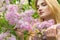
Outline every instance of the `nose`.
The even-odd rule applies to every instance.
[[[41,11],[42,11],[42,8],[40,6],[38,10]]]
[[[39,9],[39,11],[42,11],[42,9]]]

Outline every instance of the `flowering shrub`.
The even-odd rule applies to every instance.
[[[36,33],[37,34],[37,33],[40,33],[40,30],[44,29],[44,28],[47,28],[50,27],[51,25],[54,25],[54,20],[52,19],[53,20],[45,21],[41,23],[39,21],[38,18],[39,17],[38,14],[36,13],[36,10],[35,10],[35,4],[34,3],[35,0],[0,0],[0,40],[19,40],[18,37],[16,34],[14,28],[20,28],[21,30],[25,30],[23,32],[25,37],[25,36],[29,34],[29,35],[31,35]],[[60,3],[59,0],[58,1]],[[37,18],[36,20],[35,18]],[[8,30],[9,32],[7,32]],[[26,38],[26,37],[25,38]]]
[[[41,23],[39,23],[38,22],[37,27],[42,29],[46,28],[46,29],[51,26],[54,25],[54,20],[52,18],[51,20],[45,21]]]
[[[0,40],[16,40],[16,37],[8,32],[4,32],[6,33],[1,33],[0,36]]]

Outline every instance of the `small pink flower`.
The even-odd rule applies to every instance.
[[[30,10],[26,10],[25,13],[27,16],[30,16],[34,14],[35,10],[31,9]]]
[[[47,21],[41,22],[40,25],[39,23],[37,27],[41,29],[47,28],[53,25],[54,25],[54,19],[53,21],[52,19]]]
[[[18,9],[17,5],[7,5],[7,11],[10,12],[17,12],[18,10]]]
[[[16,40],[16,37],[13,35],[12,34],[10,38],[7,39],[10,40]]]
[[[17,23],[20,18],[20,14],[17,13],[18,7],[15,5],[8,5],[7,7],[7,11],[5,15],[6,20],[10,23],[8,24],[15,25],[16,23],[16,21]]]
[[[10,0],[5,0],[6,4],[10,4]]]
[[[27,30],[31,30],[32,28],[32,27],[28,22],[21,20],[19,20],[15,27],[18,28],[24,29]]]
[[[3,38],[3,34],[0,34],[0,40],[3,40],[4,36]]]
[[[34,13],[36,11],[32,9],[28,9],[30,10],[27,10],[24,12],[20,14],[20,16],[25,17],[30,17],[31,15],[31,18]]]
[[[52,19],[48,21],[50,24],[50,25],[54,25],[55,21],[54,23],[54,19]]]
[[[1,12],[5,11],[5,7],[1,7],[0,9],[0,13]]]
[[[12,25],[16,24],[16,21],[17,23],[20,18],[20,15],[17,13],[6,13],[5,16],[6,20]]]
[[[6,33],[1,33],[0,36],[0,40],[3,40],[7,35],[8,37],[9,32],[4,32]]]

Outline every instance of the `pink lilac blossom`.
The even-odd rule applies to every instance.
[[[40,22],[38,19],[32,19],[31,23],[30,23],[32,26],[36,24],[36,25],[41,23]]]
[[[17,23],[20,18],[19,14],[17,13],[6,13],[5,16],[6,20],[10,23],[9,24],[13,25],[16,24],[16,21]]]
[[[3,34],[0,34],[0,40],[3,40],[4,37]]]
[[[30,23],[34,22],[34,19],[31,17],[25,17],[21,19],[25,21],[26,21]]]
[[[20,14],[20,18],[21,18],[18,22],[15,27],[20,27],[22,29],[28,30],[32,30],[32,26],[33,26],[35,22],[33,17],[31,16],[33,15],[35,11],[32,9],[28,10],[26,10],[26,11]]]
[[[6,33],[1,33],[0,36],[0,40],[3,40],[7,35],[8,37],[9,32],[4,32]]]
[[[11,34],[11,37],[6,40],[16,40],[16,37],[15,36]]]
[[[42,22],[37,24],[37,27],[41,29],[47,28],[53,25],[54,25],[54,20],[52,18],[51,20]]]
[[[52,20],[48,20],[48,23],[50,23],[50,25],[54,25],[55,21],[54,23],[54,19],[50,19]]]
[[[30,9],[28,10],[27,10],[24,12],[20,14],[20,16],[25,17],[29,17],[33,15],[35,11],[36,10]]]
[[[0,10],[0,12],[3,12],[5,9],[5,7],[1,7]]]
[[[0,40],[4,40],[10,33],[11,32],[4,32],[6,33],[1,33],[0,36]],[[8,36],[10,37],[6,40],[16,40],[16,37],[15,36],[11,34],[11,36]]]
[[[5,15],[6,20],[10,23],[9,24],[13,25],[16,24],[16,21],[17,23],[20,18],[20,14],[18,12],[17,14],[17,9],[19,9],[15,6],[17,5],[8,5],[7,7],[7,11]]]
[[[34,14],[34,10],[32,9],[28,10],[26,10],[26,11],[20,14],[20,17],[21,19],[30,23],[34,21],[34,18],[31,16]]]
[[[20,20],[19,20],[15,27],[16,28],[18,28],[28,30],[33,30],[33,26],[36,22],[40,22],[36,19],[37,20],[33,20],[30,22],[26,21],[22,19]],[[30,18],[30,20],[31,20],[31,19]]]
[[[25,13],[27,16],[32,16],[34,14],[35,10],[31,9],[30,10],[26,10]]]
[[[15,27],[18,27],[22,29],[28,30],[32,30],[32,26],[27,22],[22,20],[19,20]]]
[[[10,0],[5,0],[6,4],[10,4]]]
[[[18,9],[17,5],[11,4],[9,5],[7,5],[7,11],[10,12],[17,12],[18,10]]]

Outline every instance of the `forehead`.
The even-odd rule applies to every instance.
[[[45,0],[38,0],[37,2],[37,6],[38,5],[45,2]]]

